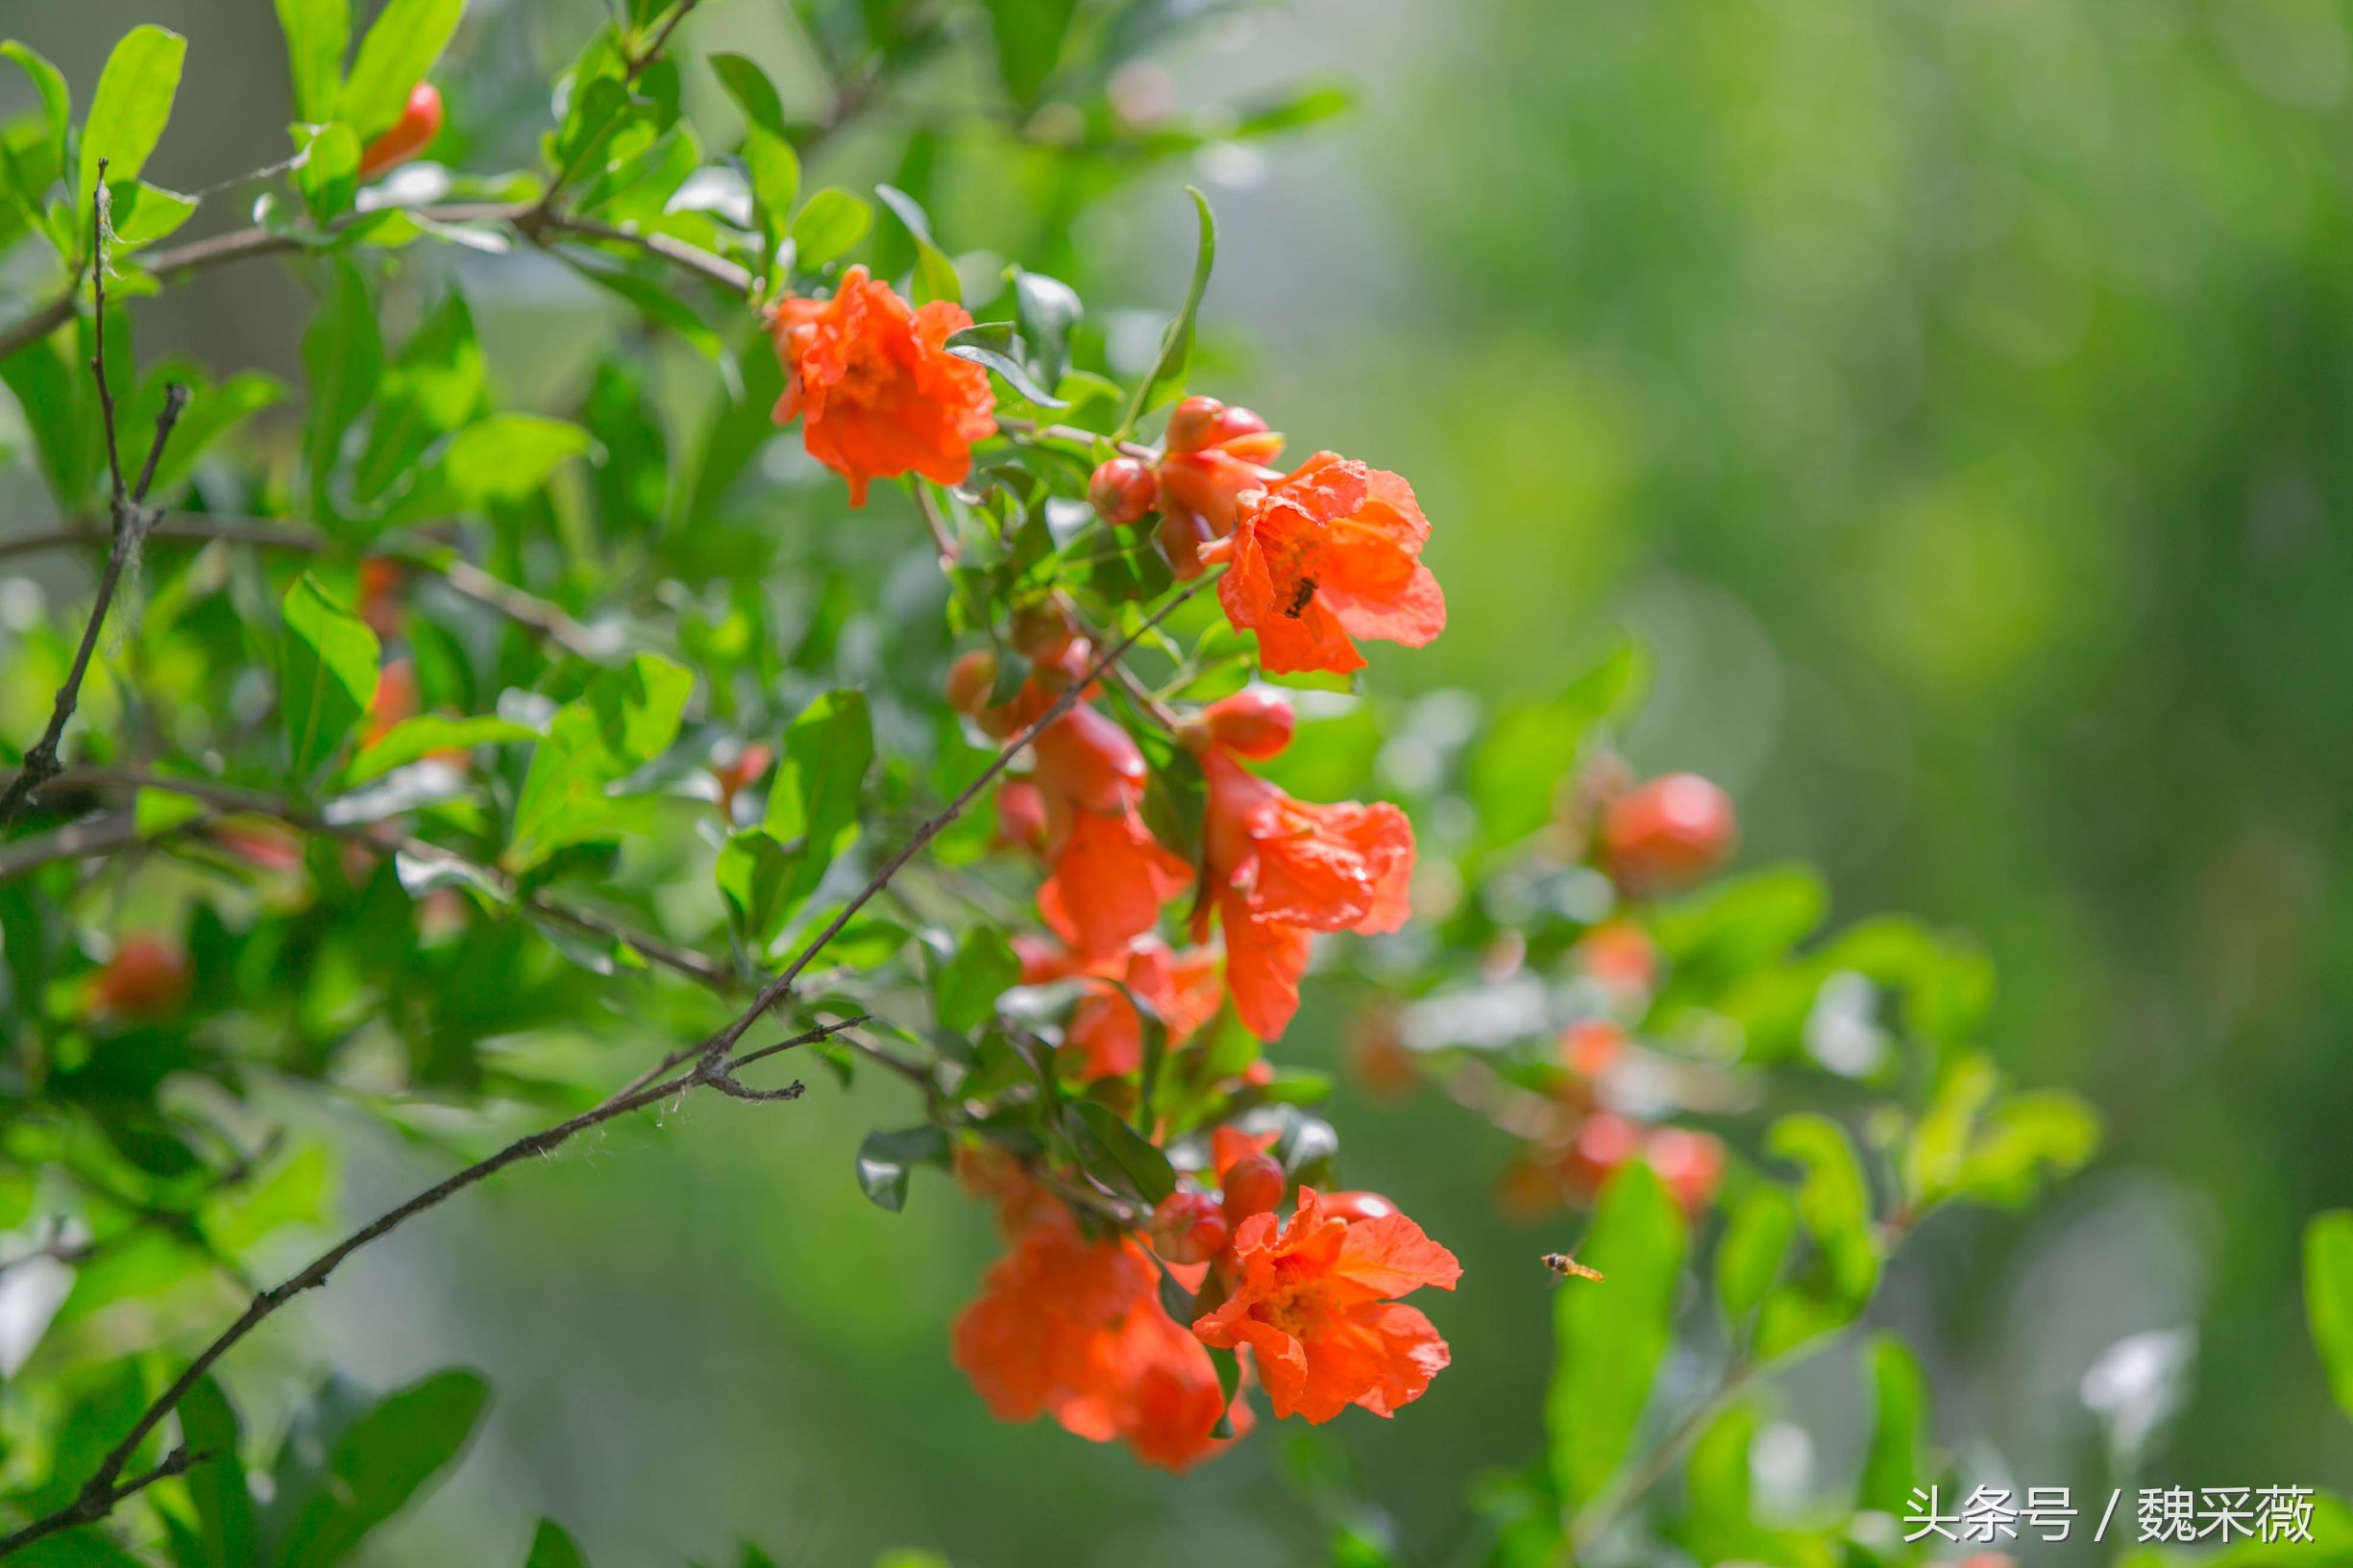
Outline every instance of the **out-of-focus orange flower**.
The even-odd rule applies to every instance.
[[[90,1009],[98,1015],[123,1020],[152,1020],[172,1015],[185,1002],[191,987],[190,964],[184,948],[171,939],[148,932],[126,936],[110,961],[91,978],[88,994]]]
[[[1258,633],[1262,668],[1270,673],[1310,671],[1351,672],[1364,665],[1354,639],[1376,639],[1420,648],[1443,631],[1446,616],[1442,591],[1419,556],[1431,528],[1408,483],[1397,475],[1323,452],[1263,490],[1243,493],[1231,537],[1203,548],[1204,561],[1232,560],[1218,586],[1219,599],[1233,625]]]
[[[1157,1270],[1142,1248],[1131,1238],[1091,1241],[1081,1236],[1066,1212],[1055,1206],[1039,1211],[1007,1256],[989,1270],[982,1294],[960,1314],[953,1328],[953,1359],[999,1419],[1021,1422],[1046,1413],[1075,1434],[1095,1441],[1125,1440],[1145,1462],[1179,1471],[1226,1445],[1210,1434],[1228,1407],[1213,1365],[1199,1341],[1167,1317],[1159,1301]],[[1230,1412],[1237,1435],[1251,1423],[1247,1407],[1237,1398]]]
[[[1650,939],[1637,927],[1618,920],[1595,926],[1578,943],[1574,953],[1586,972],[1605,987],[1614,992],[1636,994],[1650,991],[1656,979],[1657,952]]]
[[[720,789],[720,807],[723,817],[732,820],[736,798],[746,789],[765,775],[773,759],[773,749],[765,743],[751,742],[740,747],[726,761],[713,761],[710,771]]]
[[[1236,1287],[1224,1304],[1193,1325],[1203,1342],[1224,1348],[1249,1347],[1257,1373],[1278,1418],[1298,1413],[1313,1424],[1330,1420],[1353,1404],[1385,1417],[1422,1395],[1434,1376],[1450,1362],[1450,1350],[1424,1313],[1394,1299],[1425,1286],[1452,1290],[1462,1272],[1456,1259],[1403,1213],[1392,1213],[1352,1223],[1329,1212],[1313,1188],[1302,1188],[1296,1213],[1283,1225],[1271,1214],[1258,1214],[1242,1223],[1235,1240]]]
[[[1391,1099],[1405,1096],[1420,1086],[1421,1078],[1413,1051],[1406,1044],[1393,1008],[1375,1004],[1360,1014],[1348,1037],[1345,1060],[1355,1080],[1365,1092],[1377,1098]]]
[[[404,571],[399,562],[380,555],[362,558],[357,569],[357,616],[380,638],[389,638],[400,630],[402,611],[401,593]]]
[[[1724,1145],[1711,1135],[1665,1125],[1653,1130],[1643,1144],[1642,1157],[1687,1213],[1696,1214],[1706,1208],[1720,1185],[1726,1163]]]
[[[1404,813],[1388,803],[1308,805],[1255,775],[1213,747],[1202,759],[1209,789],[1206,821],[1207,882],[1225,933],[1227,985],[1243,1024],[1262,1039],[1276,1039],[1292,1018],[1315,931],[1392,932],[1409,918],[1408,888],[1415,853],[1411,827]]]
[[[1124,956],[1131,941],[1152,929],[1163,908],[1190,881],[1190,867],[1155,840],[1140,812],[1146,770],[1141,752],[1122,728],[1100,712],[1082,703],[1039,734],[1034,744],[1038,764],[1035,777],[1046,808],[1051,873],[1037,895],[1041,916],[1086,961]]]
[[[367,709],[363,745],[373,745],[398,724],[420,712],[421,692],[414,662],[406,657],[397,657],[384,662]]]
[[[948,300],[915,307],[861,266],[852,266],[826,301],[788,297],[773,311],[772,329],[788,381],[772,416],[779,426],[801,416],[810,455],[846,478],[853,505],[863,505],[870,480],[914,472],[941,483],[960,483],[969,471],[971,445],[993,432],[993,394],[984,368],[945,352],[945,339],[971,324],[969,313]]]
[[[1604,1073],[1624,1052],[1627,1037],[1623,1028],[1607,1019],[1586,1018],[1571,1023],[1562,1033],[1559,1043],[1562,1065],[1579,1078],[1591,1079]]]
[[[1000,785],[996,797],[996,841],[999,845],[1040,853],[1046,846],[1048,830],[1044,798],[1033,780],[1013,777]]]
[[[1560,1167],[1565,1189],[1581,1201],[1590,1202],[1616,1170],[1641,1153],[1644,1139],[1641,1125],[1611,1112],[1597,1112],[1587,1116],[1580,1125]]]
[[[1296,731],[1296,715],[1291,703],[1278,693],[1262,688],[1247,688],[1209,704],[1199,715],[1198,726],[1210,742],[1234,755],[1254,760],[1270,759],[1287,748]]]
[[[1085,991],[1072,1011],[1066,1040],[1088,1079],[1123,1075],[1142,1065],[1142,1021],[1127,992],[1132,992],[1150,1005],[1165,1028],[1170,1048],[1181,1045],[1214,1016],[1223,999],[1215,952],[1196,949],[1178,952],[1152,937],[1136,940],[1124,954],[1091,960],[1074,951],[1059,950],[1042,940],[1016,936],[1015,947],[1022,962],[1022,984],[1038,985],[1065,979],[1077,979]]]
[[[1738,828],[1735,808],[1724,790],[1697,774],[1681,773],[1656,777],[1613,799],[1605,810],[1598,838],[1602,865],[1622,886],[1634,893],[1666,892],[1697,882],[1722,866],[1736,846]]]

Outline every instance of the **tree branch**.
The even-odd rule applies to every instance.
[[[76,709],[81,688],[121,577],[157,518],[144,504],[161,453],[188,398],[185,386],[168,384],[150,451],[135,490],[126,486],[120,457],[113,400],[105,363],[105,277],[109,264],[109,193],[103,179],[107,160],[101,158],[92,207],[94,314],[92,371],[101,405],[111,481],[110,506],[113,527],[109,555],[101,575],[95,600],[66,678],[56,695],[49,723],[0,799],[0,826],[7,825],[61,770],[59,751],[64,730]]]
[[[166,1477],[182,1473],[201,1458],[176,1447],[160,1465],[127,1482],[120,1479],[139,1447],[228,1351],[303,1292],[325,1286],[346,1259],[407,1222],[520,1161],[552,1152],[580,1133],[674,1096],[704,1087],[735,1098],[768,1101],[797,1099],[803,1090],[797,1083],[771,1090],[751,1090],[735,1078],[745,1062],[827,1038],[853,1023],[840,1022],[817,1026],[778,1043],[730,1062],[723,1051],[708,1051],[689,1070],[620,1091],[574,1117],[520,1139],[425,1189],[355,1231],[277,1286],[257,1294],[242,1313],[193,1358],[177,1379],[147,1407],[129,1433],[110,1450],[72,1503],[0,1538],[0,1558],[59,1531],[99,1520],[126,1498]]]

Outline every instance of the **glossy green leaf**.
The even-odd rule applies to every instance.
[[[2306,1308],[2311,1333],[2336,1400],[2348,1415],[2353,1415],[2353,1211],[2337,1210],[2315,1216],[2306,1229],[2304,1255]]]
[[[201,1555],[188,1568],[247,1568],[258,1558],[257,1529],[239,1449],[240,1434],[236,1416],[217,1383],[208,1376],[197,1381],[178,1409],[183,1442],[191,1452],[208,1456],[188,1473],[187,1487],[197,1514],[197,1541]]]
[[[438,465],[455,505],[478,506],[521,501],[537,493],[560,465],[593,450],[593,437],[577,425],[538,415],[511,412],[489,415],[458,431]]]
[[[309,406],[306,429],[305,456],[313,518],[324,526],[335,519],[331,483],[341,453],[343,437],[376,394],[381,363],[381,345],[373,305],[364,279],[347,257],[334,257],[331,292],[304,335],[302,353],[309,385]]]
[[[464,9],[464,0],[388,0],[362,39],[349,76],[342,88],[333,117],[352,126],[364,142],[388,129],[401,117],[411,88],[424,80],[453,36]]]
[[[299,1505],[286,1534],[279,1568],[327,1568],[345,1561],[371,1531],[391,1518],[459,1455],[487,1403],[488,1384],[472,1373],[449,1370],[392,1394],[352,1422],[334,1445],[320,1482]]]
[[[813,892],[828,868],[857,838],[865,777],[874,756],[871,723],[864,693],[845,688],[820,697],[797,716],[785,733],[779,765],[770,792],[764,822],[767,833],[795,852],[797,861],[788,895],[796,902]]]
[[[989,0],[988,6],[1000,79],[1017,108],[1026,110],[1037,106],[1042,87],[1058,63],[1077,5],[1076,0]]]
[[[1768,1135],[1767,1150],[1777,1158],[1795,1162],[1802,1171],[1796,1194],[1797,1211],[1816,1253],[1810,1268],[1794,1283],[1770,1292],[1760,1311],[1755,1345],[1759,1358],[1774,1359],[1852,1320],[1867,1304],[1877,1282],[1880,1259],[1873,1228],[1870,1189],[1860,1161],[1843,1128],[1826,1116],[1804,1113],[1778,1120]]]
[[[1738,1326],[1761,1301],[1774,1284],[1796,1230],[1797,1214],[1790,1198],[1777,1187],[1760,1186],[1751,1190],[1731,1209],[1715,1259],[1717,1295],[1728,1321]]]
[[[101,75],[82,135],[76,208],[86,216],[97,185],[99,160],[104,158],[109,184],[136,181],[168,123],[182,71],[186,46],[183,36],[150,23],[135,27],[115,45]]]
[[[1634,704],[1647,681],[1647,661],[1636,643],[1621,637],[1597,661],[1549,700],[1505,708],[1471,755],[1468,772],[1470,797],[1479,810],[1479,843],[1483,850],[1516,844],[1553,821],[1563,783],[1571,776],[1589,739]]]
[[[44,126],[53,166],[61,171],[65,162],[71,115],[69,87],[61,70],[27,44],[12,39],[0,43],[0,57],[15,61],[30,79],[42,105]]]
[[[1891,1335],[1875,1335],[1864,1354],[1875,1395],[1875,1419],[1862,1470],[1858,1500],[1863,1507],[1897,1510],[1916,1486],[1927,1483],[1928,1389],[1924,1372],[1909,1348]]]
[[[539,732],[524,724],[492,715],[455,716],[424,713],[402,721],[357,751],[343,774],[346,785],[359,784],[443,751],[466,751],[482,745],[539,739]]]
[[[42,338],[30,343],[0,363],[0,378],[14,395],[32,433],[41,471],[61,512],[78,513],[95,481],[101,461],[94,398],[86,373],[68,360],[52,339]]]
[[[843,188],[827,186],[814,193],[794,219],[790,233],[798,268],[816,270],[845,255],[864,238],[872,224],[872,208],[864,199]]]
[[[571,1536],[551,1520],[542,1519],[538,1525],[524,1568],[588,1568],[586,1558]]]
[[[693,673],[661,655],[640,653],[622,669],[600,672],[581,698],[559,710],[533,754],[517,799],[509,845],[503,859],[509,870],[526,870],[561,846],[617,833],[642,815],[632,804],[614,798],[608,787],[671,746],[694,685]]]
[[[767,253],[772,258],[791,234],[791,216],[799,192],[800,169],[785,121],[781,101],[768,78],[753,61],[738,54],[723,53],[711,56],[708,61],[746,120],[745,159],[748,167],[758,221],[767,239]]]
[[[904,1208],[910,1172],[919,1165],[945,1166],[950,1153],[945,1134],[937,1125],[925,1124],[905,1129],[869,1133],[857,1152],[855,1170],[859,1188],[870,1200],[886,1210],[896,1213]]]
[[[331,123],[308,140],[303,164],[296,170],[295,181],[314,223],[329,223],[351,208],[358,189],[361,144],[357,135],[348,123]]]
[[[935,989],[936,1017],[943,1029],[970,1032],[988,1022],[994,1015],[997,998],[1019,980],[1021,965],[1004,933],[993,925],[978,925],[967,930],[952,956],[940,969]]]
[[[1546,1405],[1551,1471],[1559,1497],[1572,1509],[1591,1500],[1627,1458],[1660,1359],[1672,1337],[1676,1291],[1687,1244],[1685,1220],[1679,1205],[1648,1165],[1637,1161],[1621,1168],[1603,1193],[1580,1259],[1604,1273],[1605,1280],[1588,1289],[1575,1281],[1556,1291],[1555,1371]]]
[[[763,829],[753,829],[732,834],[715,861],[714,874],[745,944],[756,953],[764,952],[782,928],[795,906],[791,896],[796,855]]]
[[[1166,1155],[1106,1106],[1092,1100],[1081,1099],[1069,1103],[1068,1133],[1081,1161],[1096,1179],[1145,1202],[1159,1204],[1175,1190],[1176,1176]]]
[[[1012,272],[1016,305],[1016,320],[1029,363],[1038,380],[1049,388],[1057,385],[1070,366],[1069,337],[1084,312],[1079,294],[1067,284],[1043,274],[1017,267]]]
[[[928,216],[917,200],[891,184],[881,184],[876,187],[876,195],[893,209],[915,242],[918,254],[913,296],[918,306],[936,300],[961,302],[961,283],[952,261],[932,237]]]
[[[299,778],[312,779],[340,747],[373,698],[379,674],[380,647],[375,633],[354,614],[329,597],[310,575],[305,573],[288,592],[282,603],[285,630],[281,675],[281,713],[293,771]]]
[[[1206,196],[1194,186],[1186,187],[1195,204],[1199,229],[1194,268],[1183,304],[1165,331],[1157,357],[1149,372],[1139,380],[1115,436],[1122,437],[1132,431],[1144,413],[1182,393],[1190,366],[1195,339],[1196,320],[1214,262],[1218,236],[1214,217]]]
[[[349,0],[276,0],[276,11],[285,40],[297,119],[308,123],[321,123],[332,118],[342,84],[342,69],[350,33]]]

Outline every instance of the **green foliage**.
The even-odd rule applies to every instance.
[[[1672,1341],[1678,1288],[1688,1241],[1685,1223],[1661,1181],[1644,1164],[1632,1164],[1619,1174],[1603,1194],[1581,1260],[1603,1273],[1601,1282],[1570,1281],[1561,1288],[1556,1311],[1556,1363],[1545,1405],[1552,1482],[1565,1506],[1580,1507],[1598,1495],[1630,1455],[1660,1360]]]

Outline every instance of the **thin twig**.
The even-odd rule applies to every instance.
[[[664,22],[642,51],[628,57],[625,72],[625,81],[632,83],[661,53],[674,30],[697,6],[699,0],[679,0],[676,8]]]
[[[126,487],[119,454],[113,399],[105,364],[105,276],[108,268],[109,195],[104,180],[105,159],[98,161],[99,181],[92,204],[94,318],[92,370],[101,405],[110,473],[112,531],[108,560],[102,572],[94,602],[66,677],[56,696],[48,723],[0,799],[0,827],[10,822],[61,770],[59,751],[64,730],[76,710],[81,689],[122,575],[138,551],[156,517],[144,505],[160,455],[187,400],[186,387],[174,383],[166,387],[163,406],[158,414],[154,441],[135,490]]]
[[[729,1061],[723,1052],[709,1052],[684,1072],[617,1092],[578,1115],[525,1137],[423,1190],[346,1237],[279,1285],[257,1294],[241,1314],[200,1352],[107,1455],[72,1503],[0,1538],[0,1558],[61,1531],[101,1519],[125,1498],[164,1477],[181,1473],[199,1458],[178,1448],[155,1470],[124,1482],[120,1478],[140,1446],[226,1353],[301,1293],[324,1286],[346,1259],[417,1216],[521,1161],[551,1153],[582,1132],[696,1089],[707,1088],[731,1097],[772,1102],[797,1098],[803,1090],[798,1083],[765,1091],[742,1085],[734,1076],[749,1057]],[[846,1024],[816,1027],[755,1054],[762,1056],[826,1038]]]
[[[1741,1357],[1730,1363],[1711,1394],[1684,1413],[1634,1468],[1620,1472],[1615,1483],[1592,1499],[1574,1518],[1556,1560],[1560,1568],[1580,1561],[1627,1510],[1659,1482],[1706,1428],[1746,1391],[1762,1367],[1756,1361]]]
[[[943,569],[953,567],[961,559],[961,551],[940,508],[936,492],[930,483],[918,478],[913,486],[918,508],[933,536]]]

